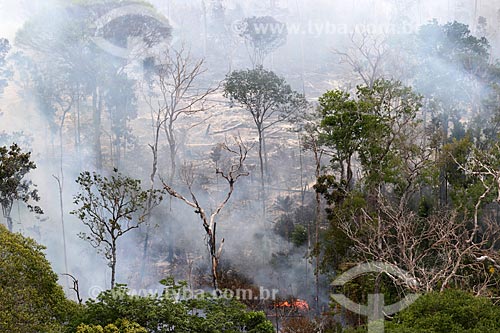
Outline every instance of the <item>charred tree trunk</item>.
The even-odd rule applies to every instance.
[[[79,285],[79,281],[72,275],[68,273],[64,274],[62,275],[64,275],[71,278],[73,282],[73,287],[70,289],[73,290],[75,292],[78,303],[80,306],[83,302],[83,300],[80,295]]]
[[[248,176],[248,172],[243,171],[243,165],[248,153],[248,148],[241,142],[241,138],[237,141],[239,149],[233,150],[224,144],[223,147],[226,151],[237,156],[237,163],[233,164],[227,172],[216,169],[216,174],[220,176],[228,182],[228,189],[224,199],[220,202],[215,210],[209,216],[201,206],[192,188],[193,181],[191,176],[187,176],[185,180],[192,199],[188,199],[176,191],[169,185],[163,182],[164,189],[172,196],[181,200],[191,207],[195,209],[195,212],[200,218],[207,237],[207,244],[210,256],[211,265],[212,281],[214,289],[218,292],[218,266],[222,251],[224,240],[223,238],[218,246],[216,238],[217,217],[230,199],[234,191],[234,185],[240,176]]]
[[[214,290],[216,290],[218,294],[219,293],[218,280],[218,275],[217,271],[218,267],[218,262],[219,262],[218,258],[213,255],[212,256],[212,278]]]
[[[316,214],[315,219],[315,243],[314,247],[315,251],[315,305],[317,313],[320,314],[319,301],[319,294],[320,292],[319,287],[320,265],[320,234],[321,212],[321,194],[316,191],[315,194],[315,203],[316,205],[315,210]],[[314,141],[313,146],[313,150],[315,161],[316,166],[315,171],[315,176],[317,180],[321,175],[321,166],[322,152]]]
[[[214,224],[213,230],[210,230],[209,233],[210,236],[209,243],[211,259],[211,266],[212,280],[213,286],[215,291],[219,294],[218,279],[218,269],[220,254],[218,248],[217,250],[216,237],[216,224]],[[222,243],[220,249],[221,250],[222,248]]]

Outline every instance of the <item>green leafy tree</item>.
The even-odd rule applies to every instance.
[[[496,267],[498,260],[496,251],[499,229],[495,212],[489,207],[497,200],[499,175],[498,168],[499,144],[490,144],[492,149],[475,150],[469,137],[455,141],[443,148],[447,158],[436,163],[431,141],[427,141],[418,115],[421,97],[397,82],[379,80],[371,87],[359,87],[355,99],[342,92],[329,92],[319,101],[324,117],[321,127],[324,144],[332,148],[334,155],[333,174],[320,176],[315,189],[326,197],[329,206],[327,211],[330,224],[323,243],[325,268],[343,271],[353,264],[375,260],[394,264],[410,273],[418,287],[412,286],[406,281],[393,281],[389,284],[379,277],[373,281],[376,292],[385,288],[393,297],[397,291],[391,285],[423,291],[442,290],[458,286],[466,290],[493,294],[497,292],[498,278],[487,267]],[[455,206],[438,210],[431,200],[439,194],[439,176],[442,170],[453,176],[452,187]],[[358,177],[351,185],[350,178],[346,178],[338,164],[351,158],[356,163]],[[352,288],[353,295],[358,291]]]
[[[9,232],[5,227],[0,225],[0,273],[0,331],[25,333],[38,332],[60,332],[56,330],[66,321],[71,311],[77,310],[76,304],[66,300],[63,290],[57,283],[58,277],[52,270],[43,252],[44,247],[37,244],[34,240]]]
[[[427,235],[438,235],[432,228],[437,226],[436,222],[448,217],[436,215],[422,222],[419,217],[406,221],[411,216],[415,216],[413,200],[419,197],[415,194],[429,187],[430,155],[426,148],[421,124],[418,118],[422,98],[400,82],[380,79],[374,82],[372,86],[359,86],[355,97],[341,91],[328,92],[320,98],[320,111],[323,117],[320,127],[320,142],[332,151],[331,173],[319,176],[315,190],[326,198],[328,206],[327,212],[330,224],[324,235],[322,244],[323,266],[326,270],[342,271],[357,263],[373,260],[386,260],[404,269],[421,265],[420,269],[432,272],[431,265],[439,262],[435,259],[429,263],[422,259],[430,251],[427,246],[431,240],[418,238],[428,229]],[[421,259],[416,263],[404,264],[398,256],[402,250],[394,251],[402,242],[403,236],[419,244],[403,249],[408,252],[418,248],[419,255],[408,257]],[[461,237],[458,233],[449,233],[446,246],[442,245],[439,250],[443,252],[452,248],[455,241]],[[381,276],[372,281],[373,287],[377,292],[388,286]],[[442,265],[438,267],[444,272],[442,281],[448,282],[447,275],[452,275],[451,266]],[[359,288],[351,288],[351,296],[360,297]],[[458,262],[468,255],[465,250],[459,258],[452,257]],[[383,259],[390,252],[394,254],[390,259]],[[389,286],[389,291],[393,297],[395,290]],[[468,230],[459,230],[466,235]],[[364,250],[371,246],[369,253]],[[429,254],[433,259],[435,254]]]
[[[401,82],[381,79],[375,81],[372,86],[358,86],[356,98],[352,98],[348,93],[337,90],[325,93],[320,99],[320,111],[323,117],[321,124],[321,131],[320,138],[322,143],[333,150],[332,168],[340,173],[340,184],[347,190],[352,188],[354,156],[358,157],[366,184],[377,185],[387,181],[397,185],[398,181],[399,168],[408,154],[415,154],[416,144],[409,139],[414,136],[415,129],[419,123],[415,118],[421,106],[421,97],[413,92],[411,88],[403,86]]]
[[[371,127],[375,127],[377,119],[372,115],[366,114],[359,108],[359,104],[351,98],[350,94],[337,90],[325,93],[319,100],[320,108],[323,118],[321,122],[321,127],[323,131],[320,137],[323,144],[332,148],[335,154],[332,159],[333,167],[339,169],[341,182],[346,185],[351,183],[353,176],[353,158],[355,154],[360,148],[364,138],[368,136],[371,130]]]
[[[115,286],[115,280],[117,257],[117,242],[120,237],[132,230],[139,228],[144,222],[151,209],[158,205],[163,198],[160,190],[142,190],[140,181],[123,175],[115,169],[111,177],[105,177],[96,173],[82,172],[76,181],[80,186],[81,191],[74,197],[74,202],[79,208],[71,212],[78,217],[89,230],[89,233],[81,233],[80,237],[87,241],[101,252],[108,261],[111,271],[111,287]]]
[[[498,123],[493,119],[497,103],[485,102],[485,96],[491,96],[495,101],[497,94],[493,88],[497,81],[498,70],[495,65],[490,64],[490,46],[487,38],[474,36],[468,26],[455,21],[440,25],[436,20],[421,27],[412,46],[416,63],[415,76],[411,78],[417,91],[425,96],[424,119],[432,119],[427,126],[433,137],[436,160],[448,158],[443,153],[442,147],[454,139],[460,140],[466,135],[462,121],[466,115],[472,115],[468,125],[475,140],[480,142],[486,137],[496,137]],[[444,164],[439,171],[439,186],[438,205],[445,206],[449,204],[449,183],[454,175],[447,174]]]
[[[257,131],[259,140],[259,158],[261,187],[263,204],[263,210],[265,210],[265,196],[264,179],[265,169],[267,173],[268,160],[266,148],[265,135],[269,129],[279,123],[290,119],[306,109],[308,104],[304,96],[295,91],[287,84],[285,80],[273,72],[266,70],[262,67],[257,67],[256,69],[248,70],[235,71],[228,75],[224,84],[224,96],[229,99],[234,103],[241,105],[251,115]]]
[[[25,203],[30,210],[38,214],[44,213],[39,206],[33,206],[31,202],[36,202],[40,199],[36,186],[30,180],[24,179],[30,171],[36,169],[36,164],[32,161],[30,152],[24,153],[18,145],[14,144],[8,148],[4,146],[0,148],[0,204],[2,208],[3,215],[7,221],[7,224],[10,231],[13,231],[13,222],[11,216],[12,207],[14,202],[19,201]]]

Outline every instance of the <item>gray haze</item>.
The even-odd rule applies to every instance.
[[[436,18],[440,24],[455,20],[469,25],[473,33],[478,32],[477,23],[480,16],[486,18],[487,28],[485,35],[491,43],[494,57],[500,56],[500,0],[470,0],[406,1],[362,0],[342,1],[320,0],[231,1],[226,0],[225,26],[229,31],[245,17],[270,15],[288,25],[287,43],[267,57],[263,65],[285,77],[292,87],[306,96],[313,103],[325,90],[359,84],[361,79],[352,74],[352,68],[341,62],[335,51],[348,50],[350,31],[358,29],[381,38],[406,36],[417,32],[419,26]],[[60,176],[59,144],[66,150],[63,159],[65,220],[68,249],[69,271],[79,278],[84,296],[97,296],[88,290],[93,286],[107,288],[110,274],[105,262],[92,247],[76,236],[85,229],[69,211],[73,209],[72,197],[78,190],[74,181],[81,171],[93,168],[88,145],[83,144],[83,153],[77,154],[73,149],[73,130],[69,126],[64,132],[64,142],[59,143],[58,134],[50,130],[38,107],[34,96],[23,92],[22,74],[18,73],[0,98],[0,130],[9,133],[22,131],[32,138],[33,158],[39,167],[31,176],[39,187],[44,215],[35,220],[21,207],[14,210],[15,230],[31,236],[47,247],[47,255],[57,273],[65,273],[57,184],[53,176]],[[219,236],[226,239],[222,263],[226,261],[267,289],[278,288],[284,293],[307,299],[312,293],[314,277],[312,265],[307,262],[307,247],[297,248],[271,232],[276,216],[269,203],[269,214],[264,222],[258,218],[259,203],[256,197],[258,182],[255,147],[249,159],[252,174],[237,184],[235,194],[219,219]],[[151,258],[156,263],[147,269],[147,277],[142,286],[138,283],[141,268],[143,229],[120,240],[118,263],[118,281],[137,287],[153,287],[167,274],[174,274],[180,279],[189,279],[186,262],[193,259],[193,265],[203,271],[208,264],[203,228],[197,215],[177,199],[168,199],[156,210],[150,227],[153,233]],[[226,40],[214,40],[201,22],[206,18],[208,27],[212,22],[208,14],[212,1],[150,0],[152,4],[168,19],[173,28],[172,48],[185,43],[192,52],[193,58],[205,58],[206,75],[197,88],[203,88],[223,79],[232,70],[252,67],[245,42],[234,32]],[[213,209],[224,192],[224,183],[216,179],[213,164],[208,157],[210,150],[218,143],[239,133],[246,142],[255,143],[256,135],[248,115],[238,108],[231,108],[219,91],[211,97],[212,110],[181,119],[179,130],[181,141],[180,165],[185,161],[194,162],[201,179],[212,186],[199,185],[199,192],[206,206]],[[296,134],[284,125],[268,133],[274,180],[270,193],[271,197],[297,194],[302,184],[314,184],[314,164],[309,153],[301,151]],[[136,116],[129,123],[137,140],[120,165],[120,171],[142,180],[146,189],[151,166],[151,155],[149,146],[151,142],[150,111],[139,93]],[[0,0],[0,36],[9,39],[14,46],[11,55],[21,48],[16,43],[16,32],[34,17],[57,10],[59,1]],[[165,140],[162,136],[159,175],[164,178],[168,173],[168,154]],[[390,77],[405,78],[396,68],[396,64],[386,64],[383,71]],[[179,266],[169,263],[172,246]],[[103,126],[112,127],[109,118]],[[310,190],[305,200],[312,199]],[[304,165],[300,171],[301,158]]]

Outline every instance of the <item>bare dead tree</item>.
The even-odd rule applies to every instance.
[[[409,287],[414,290],[424,292],[446,289],[452,282],[466,284],[470,278],[466,273],[479,275],[485,272],[484,261],[488,261],[498,268],[500,256],[495,249],[498,245],[498,238],[500,234],[500,227],[488,219],[483,219],[481,229],[471,228],[461,220],[463,216],[457,209],[434,213],[424,219],[405,205],[402,210],[400,205],[395,205],[387,200],[379,193],[376,204],[378,208],[377,214],[370,213],[363,208],[359,212],[347,218],[340,218],[339,227],[353,243],[352,251],[358,261],[379,261],[394,265],[408,272],[411,278],[404,280],[388,274],[395,284],[402,287]],[[483,292],[490,279],[483,279],[482,285],[469,286],[479,293]]]
[[[158,170],[158,158],[160,135],[161,130],[165,121],[165,119],[160,111],[161,105],[158,101],[158,108],[155,108],[152,101],[152,95],[143,97],[149,106],[151,113],[151,126],[153,137],[153,143],[148,145],[150,146],[152,153],[152,166],[150,176],[150,190],[155,189],[156,177]],[[146,217],[146,231],[143,248],[143,254],[140,281],[141,284],[147,269],[150,229],[150,224],[151,216],[149,213]],[[149,196],[147,203],[148,211],[152,208],[153,202],[153,198]]]
[[[59,194],[60,217],[61,221],[63,245],[64,263],[66,272],[68,272],[67,249],[66,241],[65,224],[64,218],[65,214],[63,201],[64,195],[64,183],[65,179],[64,174],[64,143],[63,138],[66,119],[72,108],[75,102],[75,92],[71,89],[65,88],[54,90],[53,97],[56,113],[60,116],[58,129],[59,135],[59,176],[53,175],[53,178],[57,181]],[[66,281],[67,286],[69,289],[69,282],[67,278]]]
[[[367,87],[372,87],[375,81],[383,76],[383,67],[388,51],[385,38],[376,36],[366,32],[359,32],[354,31],[349,35],[350,45],[345,52],[334,48],[333,53],[340,57],[340,62],[348,65],[360,78]]]
[[[83,301],[83,300],[80,295],[79,286],[79,281],[72,275],[68,273],[64,273],[66,274],[61,274],[68,277],[72,279],[73,283],[73,287],[71,287],[71,291],[72,290],[76,293],[76,297],[79,304],[81,305]]]
[[[161,56],[160,63],[155,69],[153,87],[158,91],[159,95],[158,102],[154,105],[150,103],[150,107],[153,113],[153,119],[157,119],[154,125],[155,129],[161,128],[165,135],[169,146],[171,166],[170,164],[169,183],[172,184],[175,176],[177,166],[176,161],[179,147],[178,136],[176,125],[179,119],[208,109],[206,102],[207,97],[219,89],[220,82],[213,87],[202,89],[197,89],[196,85],[202,76],[206,71],[203,66],[204,60],[193,60],[190,53],[183,45],[179,50],[168,50]],[[156,150],[153,154],[157,154],[157,144],[155,145]]]
[[[426,164],[432,164],[432,152],[406,144],[400,146],[400,154],[404,162],[401,168],[402,180],[397,196],[390,194],[387,188],[377,187],[370,195],[365,206],[350,210],[335,209],[331,211],[333,221],[352,243],[349,253],[353,262],[379,261],[394,265],[408,272],[411,278],[402,279],[388,274],[395,285],[402,288],[407,287],[422,292],[445,289],[452,285],[458,285],[473,291],[477,294],[486,294],[491,286],[497,287],[500,281],[489,269],[500,270],[500,256],[498,252],[500,228],[493,213],[486,208],[491,203],[491,195],[500,189],[500,170],[497,156],[500,151],[500,146],[495,145],[490,152],[476,151],[469,156],[465,165],[461,164],[452,156],[458,166],[468,177],[477,178],[477,183],[483,186],[483,191],[471,197],[472,205],[464,204],[455,207],[423,214],[416,212],[412,203],[422,185],[419,180],[429,172]],[[418,143],[417,128],[408,132],[407,141]],[[500,198],[494,199],[498,204]]]
[[[151,123],[153,143],[149,145],[152,152],[152,167],[150,177],[150,188],[154,189],[158,170],[160,141],[161,133],[165,134],[169,148],[170,160],[169,184],[173,183],[177,167],[177,155],[180,144],[178,129],[176,125],[179,119],[209,109],[206,105],[206,99],[219,88],[219,84],[212,88],[204,89],[197,89],[196,85],[206,70],[203,68],[204,60],[193,60],[188,50],[181,46],[180,50],[168,50],[159,57],[160,64],[155,66],[151,80],[148,84],[152,90],[142,96],[148,105],[151,113]],[[143,267],[141,275],[141,282],[145,272],[148,254],[148,248],[150,233],[150,218],[148,214],[146,222],[146,232],[143,249]]]
[[[171,196],[179,199],[184,202],[189,206],[195,209],[195,213],[198,214],[202,222],[207,238],[207,246],[210,253],[212,281],[214,289],[218,291],[218,267],[223,248],[224,238],[221,239],[220,243],[217,243],[217,217],[230,199],[235,189],[235,184],[240,177],[250,175],[244,170],[244,165],[249,149],[243,142],[240,137],[235,138],[236,148],[231,148],[226,143],[222,144],[222,149],[231,156],[229,166],[224,170],[221,168],[216,168],[216,174],[227,182],[227,189],[222,200],[217,204],[216,209],[209,213],[202,206],[196,194],[193,189],[194,177],[192,169],[184,169],[182,176],[190,195],[190,200],[163,181],[163,185],[165,189]]]

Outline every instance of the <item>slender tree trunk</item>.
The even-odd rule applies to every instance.
[[[79,169],[81,169],[82,162],[81,149],[81,111],[80,106],[81,108],[80,100],[80,96],[78,93],[76,101],[76,131],[75,135],[76,135],[75,139],[75,143],[77,155]]]
[[[315,264],[315,304],[318,314],[320,310],[319,307],[319,286],[320,264],[320,256],[319,241],[319,237],[321,217],[320,218],[321,212],[321,199],[320,194],[316,191],[316,210],[315,233],[315,249],[316,253]]]
[[[150,229],[149,222],[150,224],[150,218],[148,215],[146,223],[146,232],[143,247],[142,263],[141,266],[140,279],[139,284],[142,285],[144,278],[146,274],[146,270],[148,266],[148,253]]]
[[[321,212],[321,197],[320,193],[316,191],[315,196],[316,202],[315,231],[315,250],[316,254],[315,263],[315,304],[316,310],[318,314],[320,313],[319,302],[319,286],[320,264],[320,259],[319,236],[320,232]],[[320,178],[321,172],[321,153],[319,153],[317,147],[315,147],[314,152],[315,161],[316,165],[315,174],[316,179]]]
[[[219,260],[217,257],[215,245],[215,240],[214,238],[214,243],[211,247],[212,267],[212,278],[214,290],[218,292],[219,289],[218,284],[218,271],[217,273],[218,268]]]
[[[265,218],[266,205],[265,184],[264,169],[263,148],[263,143],[264,143],[262,130],[259,126],[258,130],[259,138],[259,155],[260,171],[261,191],[262,213],[263,218]]]
[[[168,127],[167,136],[167,140],[169,145],[170,155],[170,160],[171,164],[170,167],[169,184],[173,185],[176,173],[177,146],[175,135],[174,124],[171,116],[170,121]],[[175,238],[171,237],[168,247],[168,258],[169,262],[173,262],[174,258],[174,239]],[[173,233],[171,224],[167,223],[167,231],[170,237]],[[170,212],[172,207],[170,202]]]
[[[200,1],[202,2],[203,20],[203,36],[204,34],[203,42],[203,55],[206,59],[207,54],[208,38],[208,29],[207,14],[207,10],[206,5],[204,0]]]
[[[174,123],[171,119],[168,126],[166,130],[167,140],[169,145],[170,155],[170,163],[171,161],[169,180],[170,184],[173,185],[173,181],[175,177],[176,171],[176,159],[177,147],[175,135],[174,130]]]
[[[299,157],[300,177],[301,197],[301,206],[304,206],[305,197],[307,188],[307,185],[304,185],[304,179],[303,164],[302,145],[302,140],[299,133]]]
[[[266,177],[269,179],[270,175],[269,176],[268,159],[268,155],[267,151],[266,140],[264,134],[262,134],[262,143],[264,159],[264,169]]]
[[[143,255],[141,268],[140,281],[141,285],[146,274],[148,258],[149,237],[150,233],[150,228],[152,201],[152,196],[149,196],[147,204],[147,208],[148,214],[146,218],[146,232],[143,249]],[[155,125],[154,138],[154,144],[149,147],[152,149],[153,160],[152,163],[152,170],[150,176],[150,188],[153,192],[155,185],[155,179],[157,171],[158,159],[158,146],[159,142],[160,128],[159,119],[157,119],[157,124]]]
[[[121,152],[122,138],[120,134],[121,133],[115,133],[115,137],[112,143],[114,143],[115,147],[114,152],[115,164],[118,169],[121,169]]]
[[[439,173],[439,203],[440,207],[446,207],[448,202],[447,193],[447,177],[445,168],[441,166]],[[443,114],[442,135],[442,147],[446,144],[448,138],[449,130],[449,118],[448,111],[445,110]]]
[[[66,114],[70,111],[71,107],[70,105],[63,113],[60,124],[59,131],[60,150],[59,163],[59,169],[60,177],[53,176],[56,180],[58,184],[59,194],[60,215],[62,231],[63,247],[64,262],[66,274],[69,274],[68,262],[67,257],[67,250],[65,230],[64,215],[64,207],[63,200],[64,192],[64,157],[63,134],[63,130],[65,123]],[[70,277],[66,276],[66,282],[68,291],[70,287],[69,284],[69,278]]]
[[[214,230],[208,230],[209,244],[211,259],[212,280],[214,289],[219,297],[218,275],[219,254],[217,253],[216,232],[216,224],[214,224],[213,229]],[[206,221],[205,224],[208,225],[208,221]]]
[[[74,124],[75,147],[75,151],[79,157],[80,151],[80,137],[81,139],[80,132],[80,97],[78,94],[76,97],[76,112]]]
[[[112,247],[111,252],[112,250],[111,267],[111,289],[114,288],[115,284],[116,265],[117,260],[116,247],[116,239],[113,239],[112,243]]]
[[[96,167],[98,170],[102,169],[103,162],[102,159],[101,134],[101,117],[103,104],[102,97],[98,88],[97,87],[93,94],[93,116],[94,138],[94,150]]]
[[[67,256],[67,248],[65,230],[64,214],[63,193],[63,186],[62,177],[61,179],[57,177],[54,176],[58,184],[59,192],[60,217],[61,222],[63,245],[64,265],[66,273],[67,274],[69,274],[69,270]],[[70,287],[69,284],[69,277],[66,275],[66,281],[68,289],[68,291]]]
[[[67,273],[69,272],[67,256],[67,249],[65,232],[64,213],[63,197],[63,193],[62,186],[60,188],[60,203],[61,223],[62,231],[63,245],[64,259],[65,269]]]
[[[347,185],[346,183],[347,189],[352,189],[353,172],[352,169],[352,156],[349,156],[347,160]]]
[[[218,279],[217,270],[218,262],[217,258],[213,257],[212,258],[212,269],[213,281],[214,291],[215,289],[218,293]]]
[[[169,180],[170,178],[170,184],[173,184],[173,181],[175,177],[176,169],[176,149],[175,144],[171,144],[173,145],[170,145],[170,155],[171,159],[170,174]]]

